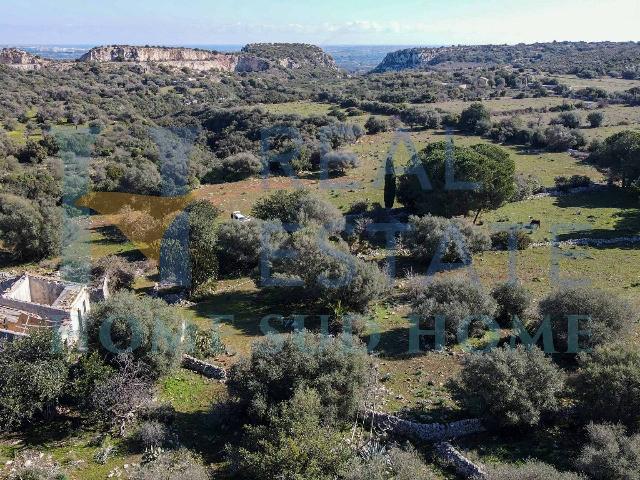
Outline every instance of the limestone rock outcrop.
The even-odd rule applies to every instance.
[[[78,60],[82,62],[92,62],[109,63],[114,62],[153,63],[178,68],[188,68],[199,71],[214,70],[228,72],[247,72],[264,71],[270,68],[269,62],[254,55],[231,53],[225,53],[189,48],[145,47],[114,45],[93,48]]]
[[[454,53],[462,48],[458,47],[440,47],[438,48],[410,48],[388,53],[383,60],[373,71],[378,73],[390,71],[397,71],[407,69],[418,68],[438,64],[444,57]]]
[[[15,48],[5,48],[0,51],[0,64],[11,66],[11,67],[23,70],[38,70],[50,64],[51,62],[40,57]]]

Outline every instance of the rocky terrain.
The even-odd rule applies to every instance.
[[[0,64],[7,65],[22,70],[38,70],[52,63],[51,62],[42,58],[14,48],[5,48],[0,51]]]
[[[320,71],[334,75],[339,71],[334,59],[317,46],[302,44],[251,44],[244,47],[241,52],[226,53],[190,48],[114,45],[95,47],[78,59],[77,62],[124,63],[134,63],[142,66],[154,64],[178,69],[187,68],[196,71],[245,72],[259,72],[274,70]],[[0,54],[0,63],[24,70],[36,70],[44,67],[69,68],[73,63],[47,60],[17,49],[3,49]]]
[[[372,72],[382,72],[421,68],[441,68],[450,65],[509,65],[515,68],[537,68],[551,73],[566,74],[576,74],[585,78],[605,75],[620,77],[623,72],[637,72],[640,68],[640,44],[633,42],[552,42],[546,43],[508,45],[484,45],[408,48],[389,53]]]
[[[292,43],[258,43],[254,44],[249,44],[243,47],[242,52],[255,55],[259,57],[267,59],[286,69],[322,69],[337,72],[338,68],[332,56],[323,51],[320,47],[308,44]]]
[[[229,54],[203,50],[186,48],[146,47],[114,45],[94,48],[80,58],[79,61],[86,62],[99,62],[103,63],[112,62],[154,63],[177,68],[188,68],[199,71],[206,71],[213,70],[229,72],[251,72],[268,70],[271,65],[265,60],[251,54],[233,53]]]

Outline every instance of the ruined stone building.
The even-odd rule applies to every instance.
[[[0,338],[10,339],[21,336],[26,336],[36,329],[49,328],[58,329],[63,340],[72,343],[78,339],[81,323],[86,317],[90,310],[90,291],[86,285],[26,273],[18,276],[4,275],[0,276]]]

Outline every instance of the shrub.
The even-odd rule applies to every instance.
[[[180,449],[171,451],[163,452],[156,458],[151,461],[142,464],[133,471],[130,476],[130,480],[211,480],[210,472],[201,459],[186,449]]]
[[[196,358],[205,359],[217,356],[225,352],[225,347],[220,337],[218,329],[216,328],[203,329],[194,324],[190,324],[187,328],[187,331],[185,336],[191,347],[189,353],[195,356]]]
[[[435,129],[439,127],[440,123],[440,115],[436,112],[432,110],[427,110],[419,108],[411,107],[404,110],[400,113],[400,119],[406,124],[412,127],[416,127],[431,129]]]
[[[490,238],[485,230],[475,226],[471,222],[461,219],[449,219],[427,215],[422,217],[414,216],[409,217],[410,230],[403,237],[405,246],[409,248],[412,256],[417,259],[430,261],[442,246],[446,247],[443,251],[443,260],[447,262],[460,262],[460,253],[455,241],[458,235],[463,240],[465,249],[470,253],[476,253],[490,248]],[[446,246],[441,245],[447,235],[449,241]]]
[[[323,165],[327,168],[329,173],[344,174],[345,170],[357,167],[360,163],[358,158],[354,153],[346,151],[339,151],[333,150],[323,155]]]
[[[367,132],[367,134],[371,135],[387,131],[389,130],[389,126],[388,122],[384,119],[380,118],[381,117],[370,116],[365,124],[365,128]]]
[[[459,124],[459,128],[464,131],[477,133],[478,127],[482,128],[482,124],[488,122],[490,125],[491,113],[482,103],[472,103],[469,107],[463,110],[460,116]]]
[[[310,223],[316,223],[322,226],[329,232],[338,232],[344,229],[345,223],[344,217],[336,207],[306,190],[298,190],[291,192],[280,190],[260,199],[254,204],[252,212],[255,217],[265,220],[279,220],[284,224],[291,224],[306,225]]]
[[[517,173],[515,176],[515,190],[511,200],[513,202],[524,200],[535,194],[542,192],[544,188],[540,179],[536,176],[532,174],[527,174]]]
[[[59,398],[63,395],[67,380],[69,368],[66,358],[68,354],[63,347],[60,339],[54,332],[46,330],[41,332],[33,332],[30,337],[17,338],[13,341],[5,343],[0,351],[0,399],[0,431],[11,431],[26,422],[33,421],[39,416],[53,413]]]
[[[501,250],[505,251],[510,249],[510,238],[513,232],[507,231],[500,231],[493,233],[490,237],[492,247],[497,250]],[[532,242],[530,236],[523,230],[519,229],[515,231],[515,245],[517,250],[524,250],[528,248]]]
[[[462,371],[454,386],[455,395],[472,415],[480,417],[489,423],[501,427],[534,426],[538,424],[543,414],[556,411],[559,405],[558,396],[563,389],[564,375],[541,350],[534,347],[530,351],[521,346],[513,349],[508,347],[497,348],[487,353],[469,355],[464,358]]]
[[[588,443],[582,449],[576,463],[579,468],[595,480],[628,480],[640,478],[640,434],[628,435],[623,425],[601,424],[592,424],[587,425]]]
[[[96,351],[92,351],[90,354],[82,356],[76,364],[70,368],[69,383],[65,396],[65,400],[75,406],[86,408],[90,406],[90,399],[91,395],[97,386],[107,381],[115,372],[113,368],[105,363]]]
[[[21,260],[40,260],[55,255],[59,252],[61,240],[60,236],[61,210],[54,205],[50,205],[45,201],[40,203],[25,198],[10,194],[0,193],[0,239],[6,248],[12,249],[15,256]]]
[[[565,192],[575,188],[586,187],[590,186],[592,183],[591,179],[587,176],[583,175],[575,175],[568,177],[561,176],[555,177],[555,185],[558,190]]]
[[[206,176],[205,181],[223,181],[230,182],[242,180],[258,174],[262,172],[264,167],[262,161],[250,152],[241,152],[230,156],[220,161],[216,168]]]
[[[496,285],[492,291],[492,296],[498,305],[496,319],[501,326],[508,327],[511,325],[513,316],[517,316],[521,321],[531,302],[531,292],[520,283],[505,282]]]
[[[569,316],[575,316],[588,317],[588,319],[579,319],[580,330],[588,330],[592,333],[588,337],[582,336],[578,347],[582,349],[591,348],[617,339],[628,330],[636,317],[628,303],[615,295],[598,289],[581,287],[560,287],[539,302],[539,312],[542,317],[550,317],[556,351],[566,351],[568,347],[568,324]]]
[[[335,338],[307,332],[301,332],[292,335],[278,336],[269,336],[254,343],[250,357],[242,360],[232,367],[229,374],[228,385],[230,394],[238,399],[246,409],[250,419],[257,421],[265,421],[280,408],[283,403],[290,400],[298,389],[304,387],[316,389],[319,394],[326,420],[347,420],[356,413],[359,402],[367,386],[371,362],[364,347],[356,337]]]
[[[535,460],[530,460],[519,466],[503,465],[494,467],[489,470],[487,479],[490,480],[587,480],[586,478],[576,473],[570,472],[561,472],[557,470],[552,466]]]
[[[181,362],[182,348],[180,340],[182,323],[178,312],[161,300],[147,297],[139,297],[132,293],[123,291],[117,293],[104,302],[95,305],[87,319],[87,337],[89,346],[111,360],[117,359],[114,350],[125,352],[130,349],[135,360],[140,360],[147,365],[154,376],[163,375]]]
[[[554,125],[549,127],[544,131],[545,141],[548,150],[556,152],[566,151],[568,149],[577,146],[577,141],[576,136],[572,133],[573,131],[562,125]]]
[[[600,112],[591,112],[587,115],[587,119],[590,124],[591,128],[596,128],[602,126],[605,117],[604,113]]]
[[[351,450],[339,432],[324,424],[322,403],[319,394],[311,389],[297,389],[293,397],[279,406],[278,411],[271,415],[267,425],[247,427],[243,446],[238,448],[228,447],[233,469],[240,478],[252,479],[261,478],[274,478],[328,480],[336,479],[346,466],[352,455]]]
[[[570,129],[580,128],[579,127],[581,123],[581,119],[579,115],[575,112],[563,112],[556,118],[551,121],[551,124],[562,125]]]
[[[450,338],[454,337],[464,320],[472,317],[476,318],[482,316],[493,318],[496,308],[494,300],[479,285],[464,278],[452,277],[439,277],[417,287],[412,294],[413,311],[419,318],[422,323],[426,323],[427,328],[433,329],[435,324],[435,316],[445,316],[445,328]],[[469,328],[471,336],[480,330],[473,321]]]
[[[343,242],[333,242],[326,238],[323,234],[312,229],[306,229],[294,233],[284,245],[283,250],[290,250],[291,255],[273,261],[273,274],[301,280],[301,286],[309,297],[335,306],[339,301],[346,309],[364,311],[372,301],[379,299],[389,290],[389,278],[375,263],[368,262],[350,254]]]
[[[168,432],[166,426],[159,422],[155,421],[146,421],[141,424],[136,434],[137,440],[144,449],[148,449],[161,447],[168,441]]]
[[[248,273],[258,267],[261,255],[267,247],[266,240],[269,240],[268,249],[276,250],[286,237],[286,233],[278,222],[263,222],[257,219],[246,222],[233,221],[220,224],[217,231],[217,240],[216,249],[220,268],[223,273],[230,274],[243,274]]]
[[[350,462],[347,468],[340,478],[344,480],[411,480],[415,479],[424,480],[434,480],[438,477],[434,471],[425,464],[420,455],[414,448],[409,445],[403,449],[395,445],[387,450],[373,453],[362,458],[356,458]]]
[[[637,393],[640,389],[640,355],[637,351],[622,347],[597,347],[592,354],[579,354],[579,368],[575,386],[575,394],[581,415],[584,419],[600,422],[620,422],[634,429],[640,427],[640,399]]]

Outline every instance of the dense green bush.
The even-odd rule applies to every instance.
[[[108,358],[115,359],[118,352],[130,351],[135,359],[144,362],[151,370],[152,374],[159,375],[166,373],[179,364],[182,354],[181,334],[182,320],[179,313],[161,300],[148,297],[139,297],[133,293],[123,291],[115,294],[105,301],[94,306],[87,320],[87,338],[90,347],[99,351]]]
[[[36,331],[29,337],[18,338],[2,345],[0,352],[0,399],[0,430],[9,431],[34,420],[39,416],[52,414],[59,400],[65,392],[69,370],[66,351],[59,337],[50,330],[40,332]]]
[[[582,447],[581,453],[576,462],[579,469],[595,480],[637,480],[640,476],[640,434],[627,435],[624,426],[608,424],[592,424],[587,425],[588,443]]]
[[[324,412],[320,394],[316,390],[298,387],[292,398],[279,405],[277,411],[272,413],[266,425],[246,426],[243,445],[239,447],[228,446],[227,450],[232,463],[232,471],[242,479],[277,478],[316,480],[334,480],[344,470],[353,454],[342,435],[324,422]]]
[[[471,254],[489,249],[491,245],[488,233],[484,229],[475,226],[469,221],[457,218],[452,219],[427,215],[422,217],[410,216],[408,222],[410,229],[403,237],[403,243],[410,251],[412,256],[420,260],[430,261],[440,250],[443,261],[450,263],[462,261],[459,242],[462,242],[462,248],[465,253]],[[446,246],[442,243],[449,237]]]
[[[551,124],[562,125],[570,129],[579,128],[581,123],[581,118],[578,113],[574,112],[563,112],[556,118],[552,119]]]
[[[474,103],[462,111],[458,125],[461,130],[472,133],[477,133],[479,127],[482,122],[490,122],[491,116],[491,112],[481,103]]]
[[[568,347],[569,316],[579,316],[578,322],[579,330],[590,330],[590,336],[583,335],[578,339],[578,345],[573,345],[573,348],[586,349],[618,339],[627,332],[637,318],[630,306],[627,302],[614,294],[593,288],[581,287],[560,287],[541,300],[539,304],[539,312],[542,319],[549,317],[553,333],[554,343],[556,351],[567,351]]]
[[[298,190],[290,192],[283,190],[278,190],[256,201],[253,207],[252,212],[255,217],[265,220],[279,220],[284,224],[291,224],[306,225],[310,223],[316,223],[322,226],[329,232],[338,232],[344,229],[345,220],[339,209],[307,190]]]
[[[497,284],[493,289],[491,294],[498,305],[496,319],[501,326],[506,327],[510,327],[514,316],[523,321],[524,315],[531,303],[532,294],[522,283],[507,282]]]
[[[496,305],[492,297],[485,292],[480,285],[467,279],[458,277],[437,277],[429,281],[417,286],[411,294],[412,298],[413,312],[427,329],[433,329],[435,325],[435,316],[441,316],[445,317],[445,328],[449,339],[453,340],[466,319],[479,320],[479,316],[493,318],[496,310]],[[471,337],[484,329],[475,321],[471,321],[469,332]]]
[[[370,116],[365,124],[365,128],[368,134],[372,135],[377,133],[384,132],[389,130],[389,126],[388,122],[384,119],[379,117]]]
[[[61,231],[60,227],[62,220],[61,209],[43,198],[39,202],[11,194],[0,193],[0,239],[6,247],[12,249],[14,255],[21,260],[40,260],[58,254],[61,243]]]
[[[348,420],[355,414],[367,386],[371,362],[363,345],[354,337],[337,338],[304,332],[291,335],[279,336],[269,336],[254,343],[250,357],[242,360],[231,368],[227,385],[232,396],[238,399],[247,410],[248,418],[252,421],[264,422],[281,408],[282,404],[292,399],[296,391],[301,388],[312,388],[318,392],[323,409],[323,414],[326,421]]]
[[[562,472],[557,470],[552,466],[539,461],[529,460],[523,464],[515,466],[507,465],[503,465],[491,468],[488,473],[487,480],[587,480],[586,478],[576,473],[570,472]]]
[[[587,176],[583,175],[574,175],[570,177],[560,176],[554,178],[556,188],[561,191],[566,192],[572,189],[582,187],[589,187],[592,183],[591,179]]]
[[[620,346],[596,348],[592,354],[580,353],[578,374],[575,383],[575,395],[581,415],[584,419],[599,422],[621,422],[634,429],[640,428],[640,398],[637,393],[640,389],[640,353],[634,350]]]
[[[253,219],[248,222],[231,221],[220,224],[217,231],[217,239],[216,248],[221,271],[226,274],[243,274],[251,272],[258,266],[261,254],[267,250],[276,250],[286,237],[286,233],[278,222],[264,222],[258,219]]]
[[[346,308],[359,311],[365,311],[371,302],[383,298],[390,288],[389,278],[375,263],[366,261],[350,254],[344,242],[329,240],[323,233],[313,229],[306,229],[292,234],[283,246],[283,250],[290,252],[286,257],[272,260],[273,266],[272,275],[292,279],[299,279],[302,283],[299,287],[303,288],[306,296],[330,305],[340,304]]]
[[[455,396],[472,415],[480,417],[489,423],[501,427],[534,426],[539,424],[542,415],[557,410],[559,406],[558,395],[562,392],[564,385],[564,375],[542,351],[534,347],[530,351],[521,346],[514,349],[507,347],[497,348],[487,353],[469,355],[464,358],[462,371],[454,386]]]
[[[324,154],[322,161],[330,174],[331,173],[343,175],[347,169],[351,169],[357,167],[360,163],[358,158],[354,153],[342,150],[334,150]]]
[[[511,249],[510,239],[513,232],[503,230],[491,234],[490,239],[491,245],[494,249],[506,251]],[[524,250],[528,248],[532,242],[530,235],[522,229],[517,229],[515,232],[515,248],[518,250]]]
[[[603,124],[605,116],[604,113],[600,112],[591,112],[587,115],[587,119],[591,127],[594,128],[600,127]]]
[[[242,180],[249,177],[257,175],[263,171],[263,166],[262,161],[250,152],[242,152],[230,156],[220,161],[219,165],[205,177],[205,181],[223,181],[230,182]]]
[[[412,127],[415,127],[431,129],[437,129],[440,125],[440,116],[436,111],[423,109],[414,107],[403,109],[400,115],[400,119],[406,124]]]

